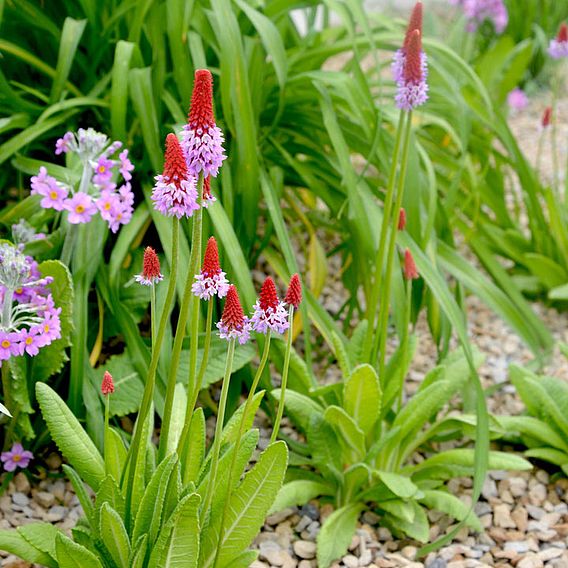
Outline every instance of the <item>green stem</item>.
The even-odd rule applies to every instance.
[[[378,349],[379,361],[379,377],[383,380],[386,356],[385,352],[387,335],[389,309],[390,305],[392,272],[396,247],[396,237],[398,229],[398,213],[401,207],[405,184],[409,150],[412,121],[412,111],[407,111],[406,124],[401,161],[401,165],[394,214],[392,219],[386,265],[385,278],[381,287],[381,298],[379,310],[379,323],[372,353],[372,362],[376,359]]]
[[[106,394],[104,397],[105,401],[104,434],[104,456],[105,470],[108,475],[110,472],[110,456],[109,452],[110,448],[110,441],[109,443],[110,435],[109,425],[110,413],[110,395]]]
[[[397,168],[400,152],[402,133],[404,129],[405,112],[401,110],[397,128],[393,153],[383,208],[383,217],[376,258],[371,280],[372,284],[371,289],[371,293],[367,308],[366,317],[368,324],[363,351],[363,361],[370,361],[372,347],[375,328],[375,319],[379,304],[379,295],[381,287],[382,276],[384,265],[384,255],[387,239],[387,232],[391,215],[395,186]]]
[[[275,421],[273,427],[270,443],[272,443],[276,441],[285,405],[285,392],[286,392],[291,352],[293,336],[294,309],[293,305],[290,305],[288,315],[289,326],[285,356],[282,374],[281,388],[279,404]]]
[[[78,227],[76,225],[68,224],[67,230],[64,241],[60,259],[63,264],[70,266],[71,261],[73,254],[74,247],[77,240],[77,233]]]
[[[219,537],[213,568],[215,568],[225,533],[225,523],[228,512],[230,500],[230,495],[239,450],[248,414],[251,406],[261,377],[268,359],[270,342],[271,338],[269,330],[266,337],[262,356],[254,378],[246,401],[241,419],[237,436],[235,443],[229,471],[227,490],[221,521],[219,533]]]
[[[129,450],[129,456],[130,466],[128,472],[128,480],[126,490],[126,499],[125,512],[126,526],[130,527],[130,514],[133,484],[137,467],[138,467],[137,458],[141,441],[143,426],[152,404],[156,373],[161,349],[168,321],[171,308],[175,295],[178,264],[179,232],[179,221],[176,217],[172,219],[172,262],[167,292],[156,337],[156,343],[152,345],[152,353],[141,406],[135,426],[134,437]]]
[[[4,403],[6,407],[13,415],[10,421],[10,423],[5,433],[3,449],[5,451],[9,447],[17,415],[13,403],[11,392],[11,380],[9,368],[9,360],[2,361],[1,369]]]
[[[231,373],[235,348],[235,338],[229,340],[224,377],[222,385],[221,393],[215,431],[215,435],[212,448],[211,469],[203,502],[202,515],[202,519],[205,519],[208,511],[210,507],[215,487],[217,472],[218,468],[222,434],[227,400],[228,396]],[[188,418],[186,415],[186,423]]]
[[[213,305],[213,300],[211,297],[208,301],[207,315],[206,322],[206,328],[203,350],[203,355],[200,366],[198,375],[197,382],[200,386],[202,384],[206,369],[208,364],[212,333]]]
[[[151,288],[151,301],[150,305],[151,321],[151,340],[153,346],[156,341],[156,290],[155,283],[152,283]]]
[[[559,196],[560,189],[558,156],[557,141],[558,130],[557,125],[558,124],[557,117],[557,103],[558,97],[559,79],[557,78],[553,82],[552,103],[552,134],[551,138],[553,169],[553,179],[552,184],[556,192],[556,195]]]
[[[158,457],[158,464],[166,457],[170,443],[170,434],[173,403],[179,365],[190,307],[199,315],[199,298],[192,293],[192,286],[195,275],[198,271],[201,247],[202,208],[200,207],[196,212],[193,219],[192,242],[190,264],[186,279],[181,306],[177,323],[169,371],[160,438]],[[203,178],[200,174],[198,182],[198,196],[202,193]],[[199,331],[198,326],[195,335],[197,341]],[[192,347],[194,333],[192,328]],[[195,304],[194,300],[197,300],[197,307]]]
[[[401,339],[401,344],[405,352],[408,347],[407,346],[409,333],[409,329],[412,315],[412,279],[409,279],[406,283],[406,304],[405,319],[402,338]],[[398,411],[402,410],[403,401],[404,383],[403,379],[400,384]]]

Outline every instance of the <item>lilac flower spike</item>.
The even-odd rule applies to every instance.
[[[3,463],[5,471],[12,472],[18,467],[24,469],[28,467],[29,463],[33,458],[32,452],[24,449],[21,443],[14,443],[10,450],[0,454],[0,459]]]
[[[189,172],[197,177],[201,171],[206,179],[210,175],[216,177],[220,166],[225,158],[223,145],[224,137],[220,128],[216,125],[213,112],[212,92],[212,77],[210,72],[205,69],[195,71],[195,78],[188,120],[182,135],[182,145],[186,158]]]
[[[403,67],[402,77],[397,83],[397,94],[395,98],[397,107],[404,110],[411,110],[425,103],[428,98],[428,86],[425,73],[426,57],[421,48],[421,35],[419,30],[415,29],[411,34],[409,43],[405,54],[405,59]]]
[[[282,335],[289,328],[288,315],[284,302],[279,300],[274,282],[271,277],[267,277],[262,286],[258,301],[254,304],[254,312],[251,320],[253,329],[258,333],[267,333],[268,330]]]
[[[209,300],[215,296],[221,298],[226,296],[229,288],[229,283],[224,272],[221,269],[217,244],[214,237],[210,237],[207,244],[201,273],[195,276],[195,281],[192,286],[192,293],[203,300]]]
[[[180,217],[191,217],[195,210],[199,209],[197,198],[196,180],[188,171],[182,149],[176,135],[171,133],[166,136],[165,160],[163,174],[156,176],[156,183],[153,190],[152,197],[155,209],[164,215]]]
[[[562,23],[560,27],[557,35],[555,39],[552,39],[549,45],[548,52],[551,57],[555,59],[565,58],[564,57],[568,58],[568,26],[566,23]]]

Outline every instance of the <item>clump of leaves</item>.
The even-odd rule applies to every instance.
[[[454,395],[464,388],[469,376],[468,363],[461,352],[454,353],[427,375],[412,398],[404,405],[399,405],[396,385],[406,373],[408,361],[401,360],[401,351],[391,359],[383,389],[375,370],[366,364],[350,369],[348,359],[343,360],[344,382],[313,390],[309,396],[294,392],[286,393],[286,406],[289,415],[306,438],[306,443],[291,443],[291,469],[273,507],[273,512],[289,506],[304,504],[317,497],[332,503],[337,509],[324,521],[317,540],[318,566],[325,568],[345,553],[354,533],[359,515],[366,507],[380,514],[380,523],[400,536],[405,535],[424,543],[429,540],[429,525],[426,509],[433,509],[443,512],[477,530],[482,530],[479,521],[468,505],[449,492],[444,483],[451,478],[472,475],[474,471],[474,450],[463,446],[430,454],[437,442],[462,439],[473,434],[475,421],[473,417],[462,415],[448,415],[444,410]],[[492,451],[489,457],[489,468],[525,470],[531,467],[527,461],[515,455]]]
[[[501,416],[497,418],[502,427],[503,437],[526,445],[525,456],[536,459],[545,461],[559,467],[564,474],[568,476],[568,383],[562,379],[550,376],[539,376],[526,369],[513,365],[510,370],[510,378],[518,393],[525,405],[528,415],[518,416]]]

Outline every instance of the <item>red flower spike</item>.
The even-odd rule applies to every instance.
[[[188,123],[192,129],[207,128],[215,126],[215,119],[214,119],[212,98],[213,94],[213,80],[210,71],[206,69],[195,70],[194,84],[188,118]]]
[[[261,309],[266,312],[268,308],[272,308],[274,311],[278,307],[279,301],[276,287],[272,278],[271,277],[267,277],[264,282],[261,289],[259,297],[259,304]]]
[[[411,33],[406,52],[406,64],[404,67],[404,81],[408,84],[419,84],[422,80],[421,57],[422,47],[421,34],[419,30],[415,30]]]
[[[174,183],[179,190],[180,188],[181,181],[188,179],[188,174],[186,162],[180,143],[176,135],[171,133],[166,136],[165,164],[164,162],[163,174],[164,180],[168,183]]]
[[[206,275],[207,277],[211,277],[221,272],[219,257],[218,248],[215,237],[210,237],[207,242],[202,269],[202,274]]]
[[[403,45],[403,50],[406,50],[410,41],[410,36],[414,30],[418,30],[422,34],[423,11],[423,7],[422,2],[417,2],[415,5],[410,18],[405,37]]]
[[[148,246],[144,251],[142,276],[147,280],[151,281],[156,279],[160,279],[161,275],[160,266],[160,262],[158,256],[153,248]]]
[[[285,303],[289,305],[293,305],[297,310],[302,300],[302,288],[300,280],[298,274],[294,274],[291,278],[284,300]]]
[[[211,191],[210,176],[204,177],[203,186],[202,198],[204,202],[205,201],[209,199],[211,199]]]
[[[544,128],[548,127],[551,123],[552,115],[552,109],[550,106],[546,107],[543,113],[542,120],[542,127]]]
[[[410,280],[419,278],[419,274],[417,269],[412,255],[409,249],[406,249],[404,255],[404,275],[405,279]]]
[[[236,329],[240,329],[245,322],[245,318],[236,287],[231,285],[228,291],[226,301],[222,315],[221,321],[229,330]]]
[[[105,371],[102,381],[101,387],[101,391],[104,396],[114,393],[115,388],[112,375],[107,371]]]
[[[568,26],[566,23],[562,23],[560,27],[556,38],[558,42],[568,42]]]
[[[405,229],[407,220],[406,217],[406,212],[404,208],[400,208],[398,222],[398,229],[399,231],[403,231]]]

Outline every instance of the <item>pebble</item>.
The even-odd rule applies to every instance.
[[[352,555],[347,555],[342,558],[342,560],[343,564],[348,568],[358,568],[359,566],[359,560],[356,556]]]
[[[14,483],[17,491],[21,493],[28,494],[31,489],[30,483],[26,475],[22,472],[18,472],[14,478]]]
[[[316,543],[314,542],[300,540],[293,543],[293,548],[294,552],[299,558],[304,559],[310,559],[315,558],[316,552]]]
[[[28,505],[30,500],[29,499],[26,494],[19,492],[17,492],[12,495],[12,500],[14,504],[20,507],[23,507]]]
[[[55,497],[52,493],[44,491],[40,491],[35,494],[35,501],[44,508],[48,508],[55,504]]]
[[[511,517],[511,513],[510,509],[508,505],[503,503],[495,506],[494,511],[493,517],[495,526],[505,528],[514,528],[516,527],[515,523]]]

